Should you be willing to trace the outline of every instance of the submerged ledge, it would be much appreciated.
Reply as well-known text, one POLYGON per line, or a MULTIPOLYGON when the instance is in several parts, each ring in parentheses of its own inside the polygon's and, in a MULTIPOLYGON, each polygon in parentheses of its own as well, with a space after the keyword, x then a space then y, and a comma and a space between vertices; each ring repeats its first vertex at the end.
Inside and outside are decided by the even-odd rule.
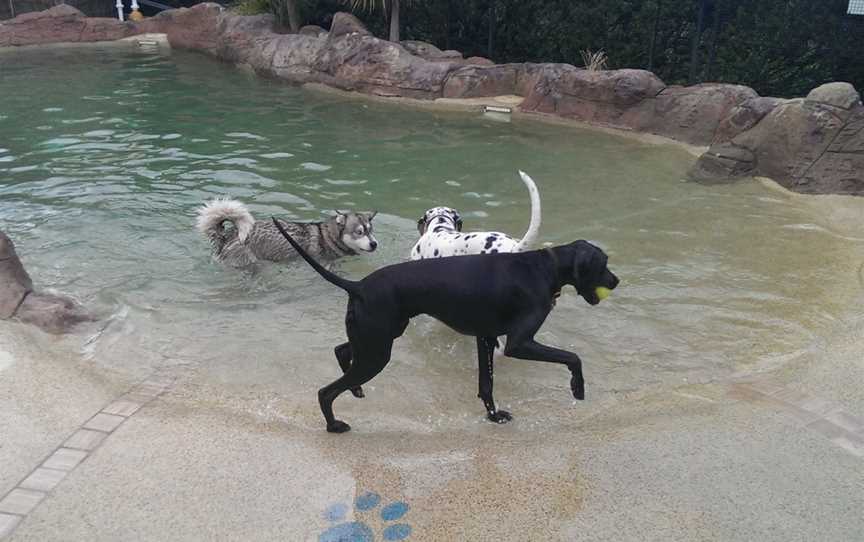
POLYGON ((318 84, 344 91, 453 109, 479 107, 484 101, 505 95, 520 99, 513 112, 543 119, 564 119, 600 127, 672 139, 698 150, 700 156, 688 175, 695 180, 716 182, 751 176, 769 177, 785 188, 801 193, 864 195, 864 107, 857 91, 849 83, 830 83, 816 88, 803 99, 762 98, 751 88, 739 85, 707 83, 687 87, 668 86, 650 71, 629 69, 590 72, 567 64, 541 63, 493 64, 479 57, 464 59, 452 52, 445 54, 422 42, 394 43, 374 37, 355 16, 338 12, 329 31, 307 26, 297 34, 278 34, 271 15, 239 16, 213 3, 169 11, 139 22, 121 22, 111 18, 89 18, 70 6, 62 5, 40 12, 24 14, 0 24, 0 47, 113 41, 145 34, 164 34, 171 47, 200 51, 263 75, 298 84, 318 84))

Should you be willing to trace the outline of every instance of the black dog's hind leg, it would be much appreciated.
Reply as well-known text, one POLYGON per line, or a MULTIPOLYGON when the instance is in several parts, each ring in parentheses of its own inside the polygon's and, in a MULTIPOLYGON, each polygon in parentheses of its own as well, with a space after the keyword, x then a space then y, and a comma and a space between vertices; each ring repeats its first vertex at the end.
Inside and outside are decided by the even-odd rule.
MULTIPOLYGON (((340 367, 344 373, 347 373, 351 367, 352 353, 350 342, 345 342, 335 347, 334 352, 340 367)), ((361 386, 358 386, 350 389, 351 393, 358 398, 366 397, 361 386)))
POLYGON ((332 403, 340 394, 349 389, 358 388, 382 371, 390 359, 393 339, 377 341, 371 347, 367 344, 362 349, 352 344, 353 361, 347 372, 340 378, 318 391, 319 404, 326 421, 328 432, 341 433, 350 430, 350 425, 334 417, 332 403))
POLYGON ((584 401, 585 395, 584 381, 581 360, 577 354, 568 351, 540 344, 534 340, 534 335, 543 321, 534 325, 526 326, 508 335, 504 354, 514 358, 563 364, 567 366, 571 373, 571 391, 575 399, 584 401))
POLYGON ((511 420, 512 416, 509 412, 502 410, 497 410, 493 398, 493 356, 495 347, 498 346, 497 338, 493 337, 477 337, 479 380, 479 390, 478 397, 482 400, 487 412, 487 418, 491 421, 498 423, 505 423, 511 420))

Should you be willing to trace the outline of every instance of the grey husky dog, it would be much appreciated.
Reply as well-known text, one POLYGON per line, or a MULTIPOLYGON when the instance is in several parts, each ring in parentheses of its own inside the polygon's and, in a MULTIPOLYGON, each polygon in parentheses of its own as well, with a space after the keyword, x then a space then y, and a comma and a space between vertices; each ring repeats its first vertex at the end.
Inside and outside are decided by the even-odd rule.
MULTIPOLYGON (((217 198, 199 208, 196 226, 198 231, 205 235, 211 242, 214 260, 236 268, 254 267, 259 261, 284 262, 297 258, 297 254, 270 221, 256 221, 244 203, 228 198, 217 198), (234 228, 225 228, 225 222, 230 222, 234 228)), ((333 260, 345 256, 374 251, 379 246, 373 234, 372 220, 377 212, 363 213, 336 211, 336 215, 323 222, 282 222, 287 230, 309 253, 326 260, 333 260)))

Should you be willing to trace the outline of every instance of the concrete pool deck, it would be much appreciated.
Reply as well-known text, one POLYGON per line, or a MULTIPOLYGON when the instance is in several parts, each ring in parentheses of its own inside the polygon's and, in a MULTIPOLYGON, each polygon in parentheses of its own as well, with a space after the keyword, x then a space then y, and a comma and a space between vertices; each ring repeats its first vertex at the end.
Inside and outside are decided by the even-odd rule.
MULTIPOLYGON (((280 417, 252 416, 229 408, 217 389, 192 370, 167 370, 136 381, 102 377, 79 361, 24 355, 0 359, 0 394, 5 408, 0 413, 0 536, 13 540, 316 540, 342 522, 362 522, 375 539, 420 540, 855 540, 864 530, 864 360, 860 321, 847 324, 823 345, 771 373, 685 387, 595 395, 566 412, 549 413, 549 426, 520 427, 519 407, 512 426, 493 426, 471 411, 462 430, 439 430, 386 410, 372 391, 365 401, 343 398, 336 405, 355 429, 343 436, 325 433, 312 389, 307 397, 279 397, 270 406, 280 417)), ((4 323, 4 335, 37 332, 4 323)))

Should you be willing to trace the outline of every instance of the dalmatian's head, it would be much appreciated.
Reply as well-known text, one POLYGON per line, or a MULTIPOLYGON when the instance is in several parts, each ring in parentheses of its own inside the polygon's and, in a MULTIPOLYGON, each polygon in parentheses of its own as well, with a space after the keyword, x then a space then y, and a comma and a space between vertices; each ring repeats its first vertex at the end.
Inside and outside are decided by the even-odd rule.
POLYGON ((463 223, 461 217, 457 211, 448 207, 436 207, 427 210, 417 223, 418 231, 422 237, 430 228, 434 231, 452 231, 461 232, 463 223))

